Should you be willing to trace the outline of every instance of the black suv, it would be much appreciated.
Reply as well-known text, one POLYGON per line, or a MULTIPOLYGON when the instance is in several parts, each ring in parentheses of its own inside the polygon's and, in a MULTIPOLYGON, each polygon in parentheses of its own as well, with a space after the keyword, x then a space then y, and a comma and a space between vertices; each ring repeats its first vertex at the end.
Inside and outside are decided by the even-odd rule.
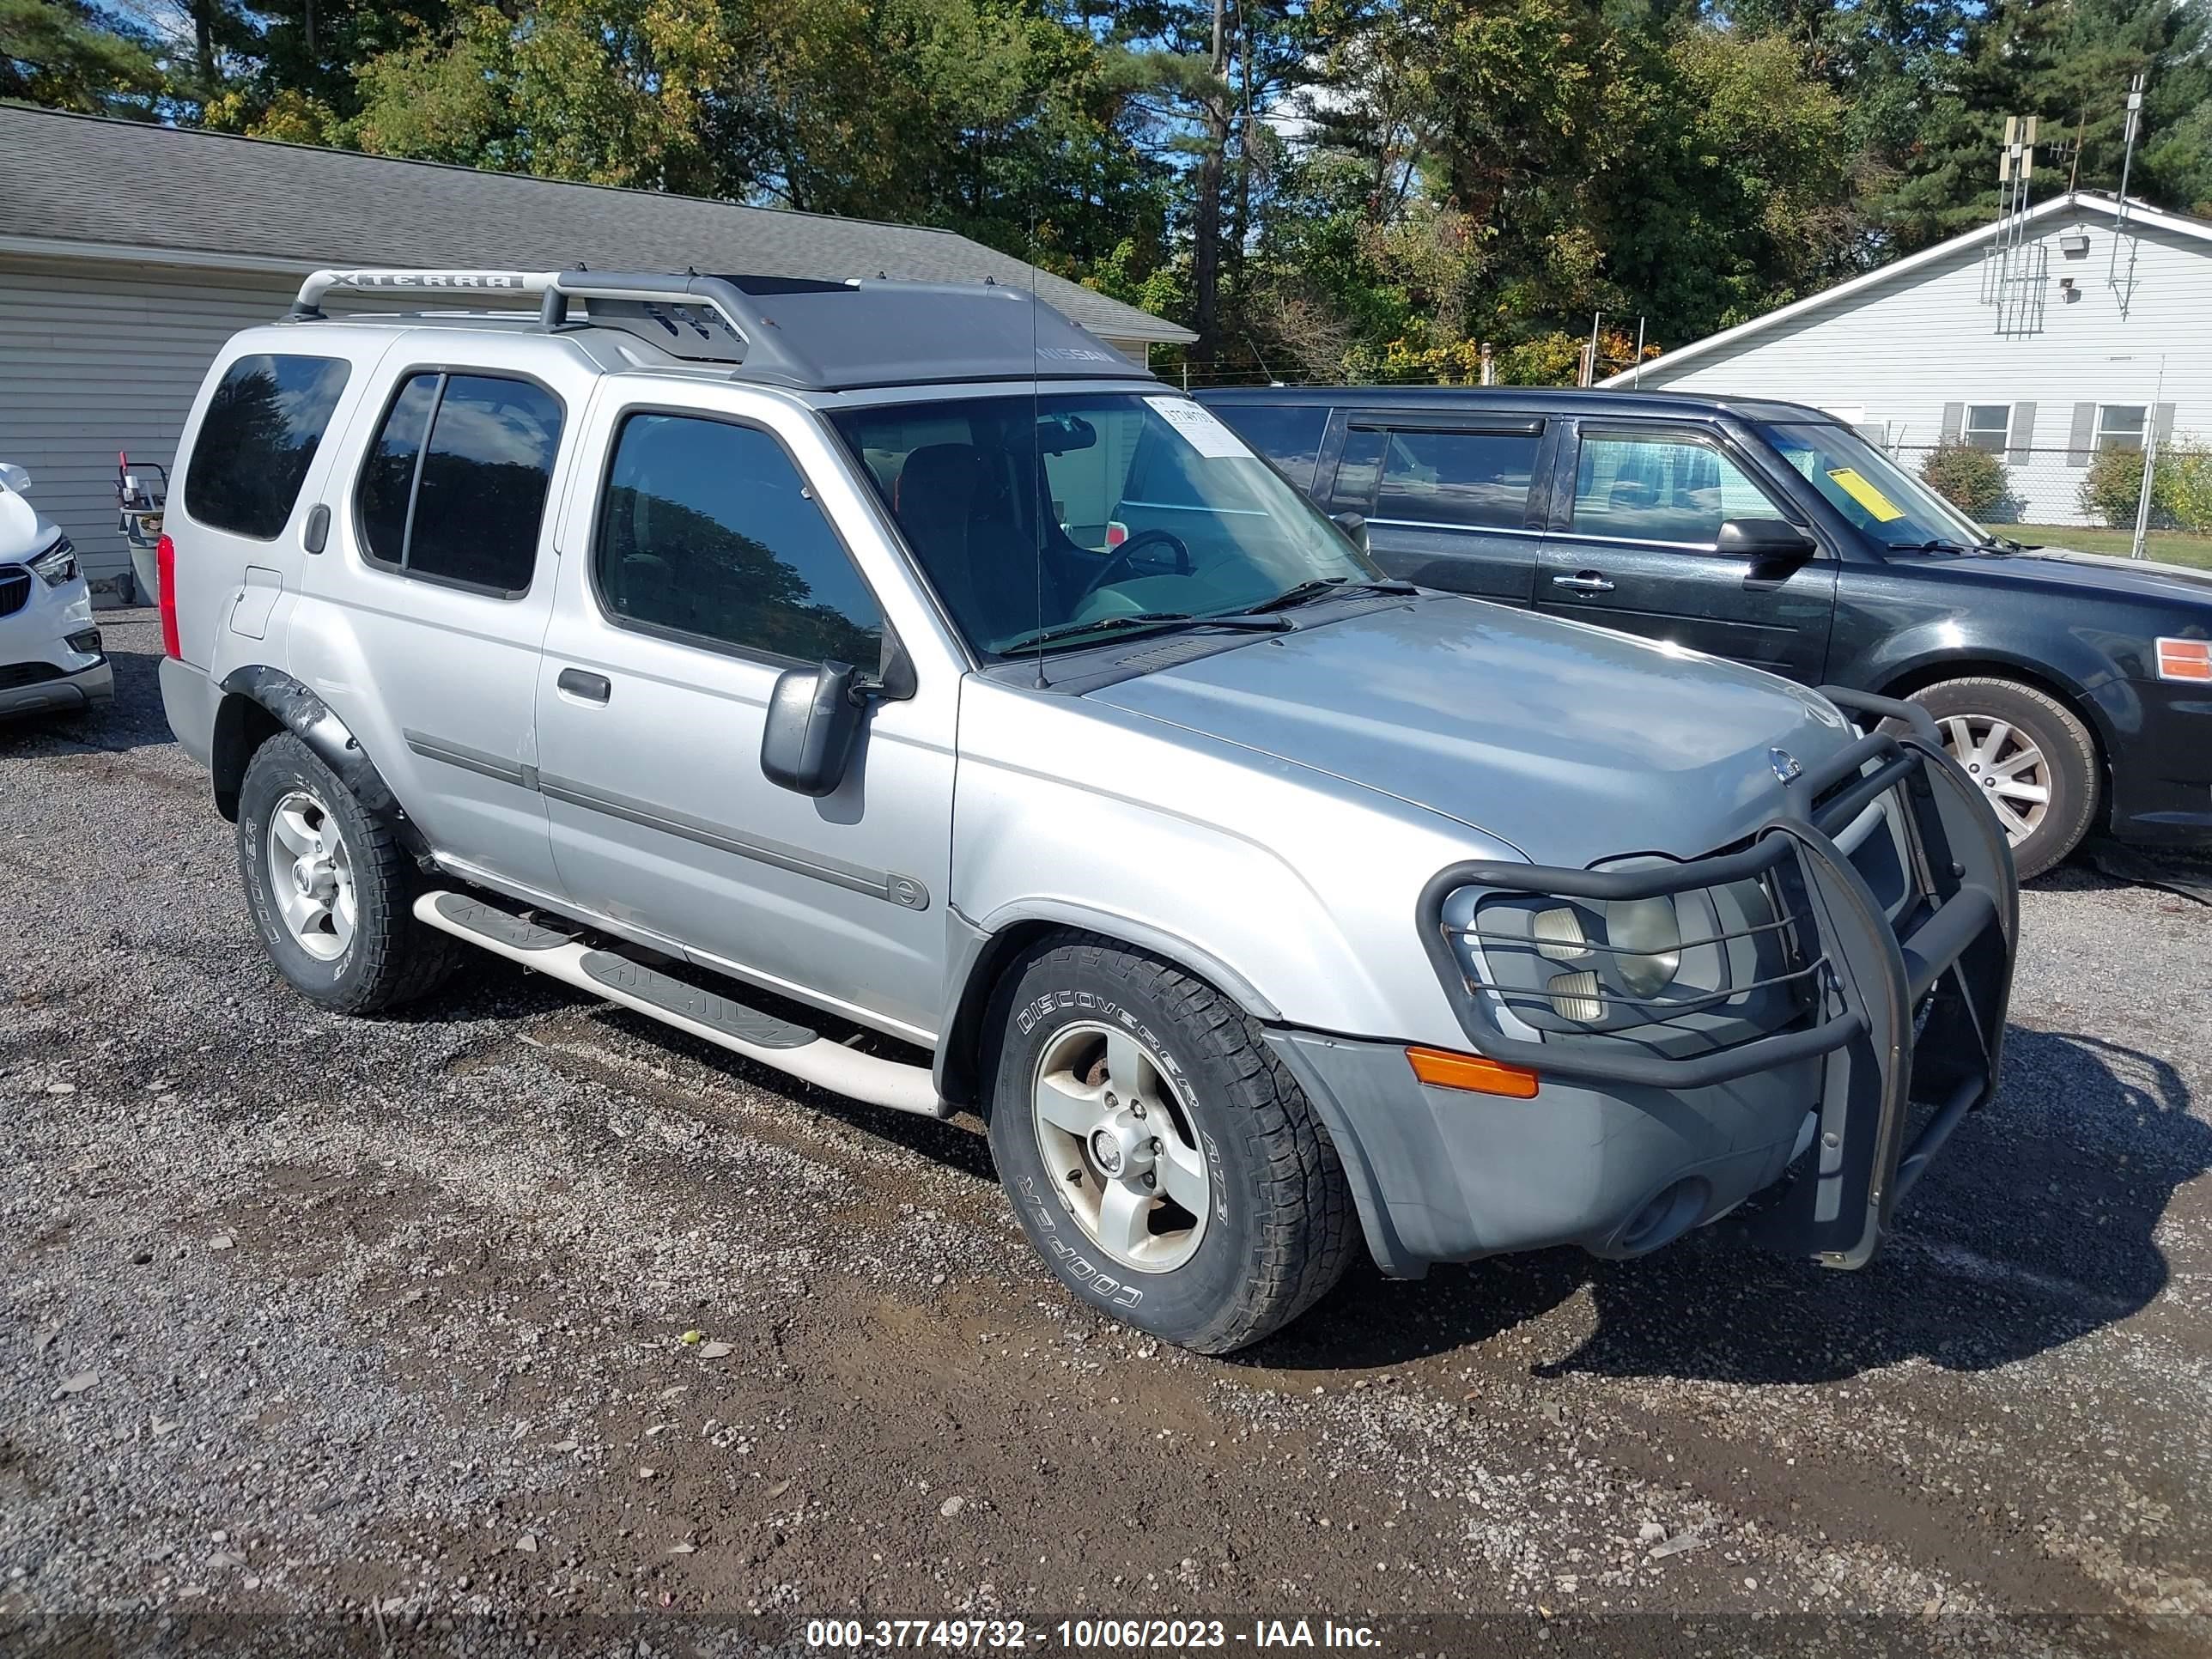
POLYGON ((2019 544, 1975 525, 1829 415, 1794 404, 1674 394, 1514 389, 1352 387, 1217 390, 1200 399, 1348 527, 1356 514, 1376 557, 1391 574, 1441 589, 1589 621, 1755 665, 1808 684, 1835 684, 1921 702, 1936 716, 1955 757, 1985 786, 2025 878, 2051 868, 2099 823, 2122 839, 2173 844, 2212 839, 2212 573, 2019 544))

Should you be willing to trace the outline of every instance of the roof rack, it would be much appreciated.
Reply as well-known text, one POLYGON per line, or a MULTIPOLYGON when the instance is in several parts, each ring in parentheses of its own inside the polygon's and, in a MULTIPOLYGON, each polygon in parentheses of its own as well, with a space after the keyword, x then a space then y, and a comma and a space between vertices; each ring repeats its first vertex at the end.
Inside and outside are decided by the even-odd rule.
POLYGON ((672 334, 682 340, 688 325, 695 349, 675 354, 745 363, 756 358, 769 325, 732 280, 725 277, 644 272, 592 273, 580 267, 570 270, 532 272, 481 270, 443 270, 392 268, 316 270, 304 280, 290 314, 299 319, 322 318, 321 301, 332 289, 489 295, 534 295, 541 296, 540 324, 550 330, 568 324, 570 300, 674 307, 667 319, 672 334))
POLYGON ((580 268, 545 272, 384 268, 317 270, 303 280, 289 317, 302 321, 323 319, 322 300, 332 289, 479 296, 540 296, 540 325, 550 331, 571 325, 570 301, 590 302, 589 325, 625 331, 677 358, 738 366, 744 377, 817 390, 1015 378, 1152 378, 1024 288, 994 283, 954 284, 854 278, 841 280, 589 270, 580 268), (1019 315, 1003 309, 1012 301, 1024 306, 1019 315))

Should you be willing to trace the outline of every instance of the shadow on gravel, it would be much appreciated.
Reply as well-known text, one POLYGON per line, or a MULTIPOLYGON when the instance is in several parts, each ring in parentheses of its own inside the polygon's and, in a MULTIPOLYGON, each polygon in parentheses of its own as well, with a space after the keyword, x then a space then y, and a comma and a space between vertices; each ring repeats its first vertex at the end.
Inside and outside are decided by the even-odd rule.
POLYGON ((2136 1314, 2166 1286, 2169 1271, 2152 1233, 2179 1186, 2212 1167, 2212 1128, 2191 1115, 2189 1090, 2165 1060, 2094 1037, 2011 1028, 2003 1091, 1991 1109, 1963 1126, 1899 1216, 1883 1255, 1861 1273, 1837 1273, 1763 1254, 1711 1229, 1640 1261, 1606 1262, 1567 1249, 1434 1269, 1425 1282, 1393 1284, 1364 1267, 1321 1311, 1244 1356, 1267 1368, 1322 1371, 1389 1366, 1480 1343, 1588 1288, 1595 1308, 1595 1328, 1574 1352, 1534 1372, 1803 1383, 1842 1379, 1917 1357, 1954 1370, 1984 1370, 2033 1356, 2136 1314))

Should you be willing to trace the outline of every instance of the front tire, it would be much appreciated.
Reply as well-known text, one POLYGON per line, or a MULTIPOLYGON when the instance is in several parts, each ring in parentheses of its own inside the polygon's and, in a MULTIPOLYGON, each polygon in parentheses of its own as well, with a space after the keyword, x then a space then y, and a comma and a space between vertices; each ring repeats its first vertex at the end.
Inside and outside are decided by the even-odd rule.
POLYGON ((1293 1320, 1336 1285, 1358 1237, 1343 1169, 1308 1102, 1244 1012, 1218 992, 1161 959, 1095 937, 1078 935, 1047 950, 1007 976, 994 999, 992 1026, 1000 1038, 988 1114, 993 1156, 1021 1226, 1048 1265, 1080 1300, 1121 1322, 1200 1353, 1224 1354, 1258 1340, 1293 1320))
POLYGON ((2075 850, 2092 826, 2099 799, 2099 769, 2094 739, 2084 723, 2053 696, 2018 682, 1995 678, 1965 678, 1928 685, 1911 697, 1933 714, 1948 751, 1983 792, 2005 832, 2021 881, 2031 879, 2054 867, 2075 850))
POLYGON ((429 991, 448 975, 459 953, 453 940, 416 921, 410 908, 418 886, 410 860, 386 826, 371 817, 332 770, 296 736, 285 732, 264 743, 250 760, 241 786, 236 833, 240 870, 252 919, 271 960, 288 981, 312 1000, 337 1012, 364 1014, 390 1007, 429 991))

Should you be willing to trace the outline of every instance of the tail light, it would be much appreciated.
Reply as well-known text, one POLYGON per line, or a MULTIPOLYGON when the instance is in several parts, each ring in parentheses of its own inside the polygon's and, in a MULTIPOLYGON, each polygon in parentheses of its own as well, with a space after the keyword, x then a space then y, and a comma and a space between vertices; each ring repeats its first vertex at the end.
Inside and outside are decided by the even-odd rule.
POLYGON ((174 563, 175 550, 172 538, 165 532, 157 543, 158 599, 163 649, 167 657, 182 660, 176 601, 174 563))
POLYGON ((1109 550, 1117 548, 1129 539, 1130 532, 1127 525, 1120 521, 1109 521, 1106 527, 1105 545, 1109 550))

